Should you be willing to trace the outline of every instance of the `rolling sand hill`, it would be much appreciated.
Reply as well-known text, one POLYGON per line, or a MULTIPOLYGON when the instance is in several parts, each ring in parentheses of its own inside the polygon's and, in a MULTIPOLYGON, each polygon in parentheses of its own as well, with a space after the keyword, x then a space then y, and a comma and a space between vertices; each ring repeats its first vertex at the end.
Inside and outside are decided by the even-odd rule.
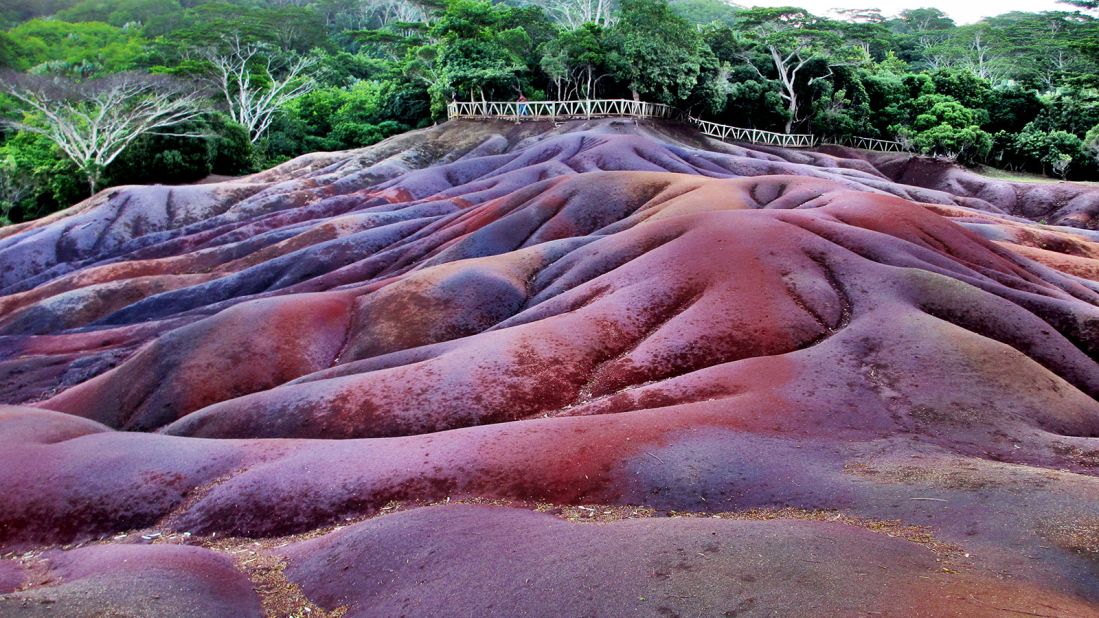
POLYGON ((245 179, 183 187, 118 187, 45 220, 0 230, 0 402, 0 599, 1 615, 586 616, 884 615, 1098 616, 1099 595, 1099 186, 1003 183, 933 160, 839 149, 817 152, 726 145, 670 125, 604 120, 550 125, 454 121, 350 152, 313 154, 245 179))

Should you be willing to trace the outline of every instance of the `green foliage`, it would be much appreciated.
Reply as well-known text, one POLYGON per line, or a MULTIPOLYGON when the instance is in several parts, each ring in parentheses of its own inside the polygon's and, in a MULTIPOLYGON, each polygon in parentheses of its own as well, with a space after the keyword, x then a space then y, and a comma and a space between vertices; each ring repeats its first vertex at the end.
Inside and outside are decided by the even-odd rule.
POLYGON ((391 82, 362 81, 349 88, 322 88, 309 93, 289 104, 284 113, 261 142, 266 162, 279 162, 308 152, 342 150, 370 145, 392 135, 408 130, 410 126, 394 119, 403 117, 392 108, 392 101, 400 96, 397 86, 391 82))
POLYGON ((662 0, 622 0, 620 20, 608 32, 608 45, 612 51, 607 61, 615 78, 638 96, 655 102, 674 104, 686 100, 696 85, 705 57, 709 52, 696 28, 675 12, 662 0))
POLYGON ((753 69, 761 80, 770 81, 778 88, 780 97, 785 101, 786 117, 783 130, 788 133, 796 126, 807 120, 806 109, 811 107, 814 84, 833 75, 833 67, 864 65, 870 63, 866 48, 846 38, 845 29, 835 21, 819 18, 802 9, 790 7, 757 8, 740 12, 738 16, 738 29, 742 30, 739 56, 753 69))
POLYGON ((145 135, 138 138, 105 170, 103 184, 107 186, 122 184, 176 184, 190 182, 201 179, 209 174, 215 146, 213 139, 203 138, 180 137, 179 134, 205 131, 209 128, 202 121, 195 121, 164 129, 160 134, 145 135))
MULTIPOLYGON (((884 113, 899 121, 887 129, 887 134, 909 140, 918 151, 928 154, 949 157, 964 163, 972 163, 986 159, 993 146, 993 136, 979 126, 989 121, 986 110, 967 107, 954 98, 944 94, 922 94, 914 99, 904 99, 887 107, 884 113)), ((905 90, 911 92, 917 84, 924 84, 923 80, 908 80, 906 75, 902 80, 905 90)), ((919 92, 926 92, 924 85, 919 85, 919 92)))
POLYGON ((254 157, 251 143, 246 130, 219 113, 211 117, 170 127, 156 134, 144 135, 136 140, 105 171, 105 185, 130 184, 179 184, 197 181, 213 173, 232 176, 244 174, 252 170, 254 157), (202 134, 207 137, 198 138, 181 136, 185 134, 202 134))
POLYGON ((989 121, 984 128, 991 132, 1005 131, 1016 132, 1035 119, 1044 107, 1042 102, 1035 91, 1017 86, 1006 86, 992 91, 987 108, 989 113, 989 121))
POLYGON ((1096 165, 1099 164, 1099 125, 1097 125, 1090 130, 1089 130, 1084 139, 1084 145, 1091 160, 1092 165, 1096 165))
POLYGON ((312 72, 314 78, 320 85, 325 86, 347 87, 359 80, 379 78, 389 74, 393 70, 392 62, 367 55, 363 53, 352 53, 341 50, 333 52, 322 50, 315 50, 312 55, 318 61, 312 72))
POLYGON ((948 157, 964 163, 971 163, 984 159, 992 148, 992 136, 974 125, 955 127, 947 123, 943 123, 915 133, 912 137, 913 144, 922 153, 948 157))
POLYGON ((975 126, 981 123, 981 111, 966 107, 956 100, 944 95, 925 95, 916 100, 913 107, 918 113, 912 123, 913 128, 917 131, 923 131, 944 124, 960 127, 975 126))
POLYGON ((829 82, 819 82, 812 117, 812 129, 815 134, 830 137, 876 136, 877 132, 871 121, 872 114, 869 94, 855 70, 845 67, 838 67, 835 79, 836 86, 829 82))
POLYGON ((535 43, 523 28, 513 26, 515 9, 502 5, 494 5, 484 0, 453 0, 432 27, 429 34, 437 43, 412 49, 407 60, 415 74, 420 76, 427 85, 431 100, 432 116, 443 115, 446 103, 453 97, 480 96, 510 100, 518 96, 529 70, 525 57, 535 43))
POLYGON ((1050 173, 1064 178, 1075 172, 1080 172, 1094 166, 1094 157, 1084 141, 1080 137, 1065 131, 1044 131, 1035 122, 1026 126, 1024 130, 1012 136, 1005 146, 1005 151, 1002 155, 1006 162, 1017 168, 1046 174, 1050 173))
POLYGON ((322 16, 309 8, 292 6, 274 7, 251 7, 224 2, 202 3, 187 10, 150 17, 143 33, 154 40, 150 64, 171 64, 189 56, 197 49, 223 46, 228 39, 237 38, 243 43, 260 43, 288 52, 306 53, 315 48, 330 48, 331 44, 322 16))
POLYGON ((986 109, 993 95, 991 85, 988 80, 982 79, 970 71, 951 68, 935 70, 930 75, 936 93, 951 97, 965 107, 976 109, 986 109))
POLYGON ((752 128, 772 129, 781 127, 786 118, 784 104, 777 91, 769 83, 750 79, 746 69, 739 68, 732 74, 723 112, 716 116, 717 121, 737 126, 752 128))
POLYGON ((1093 127, 1099 123, 1099 90, 1090 88, 1086 89, 1065 88, 1046 99, 1044 108, 1037 116, 1034 121, 1037 127, 1045 131, 1064 130, 1078 136, 1083 136, 1093 127))
POLYGON ((588 23, 574 30, 562 32, 558 37, 542 45, 541 49, 542 55, 540 68, 553 83, 555 87, 555 98, 560 99, 583 97, 592 98, 596 96, 596 88, 600 80, 608 75, 610 58, 604 29, 600 26, 588 23))
POLYGON ((209 165, 211 173, 230 176, 238 176, 255 171, 256 156, 247 128, 235 122, 222 114, 216 114, 207 117, 207 123, 212 134, 213 150, 209 165))
POLYGON ((135 28, 121 28, 98 22, 70 23, 61 21, 36 19, 23 23, 8 31, 7 35, 14 51, 12 64, 15 69, 55 73, 70 73, 81 77, 118 72, 132 68, 144 47, 144 41, 135 28))
POLYGON ((55 14, 55 19, 71 22, 103 22, 119 27, 131 23, 147 23, 149 20, 179 12, 182 8, 178 0, 84 0, 55 14))
POLYGON ((55 146, 45 138, 34 134, 19 132, 0 145, 0 157, 6 178, 0 191, 4 193, 0 198, 4 216, 12 222, 24 221, 36 218, 68 206, 86 197, 87 188, 83 175, 74 163, 57 150, 55 146))
POLYGON ((717 23, 731 26, 735 23, 737 10, 732 4, 723 0, 673 0, 670 4, 675 12, 693 24, 702 25, 717 23))
POLYGON ((0 68, 9 68, 13 66, 16 61, 16 56, 17 52, 15 43, 10 36, 4 32, 0 32, 0 68))
POLYGON ((917 34, 929 32, 949 30, 955 25, 952 19, 939 9, 933 8, 904 9, 896 19, 891 22, 897 32, 908 34, 917 34))

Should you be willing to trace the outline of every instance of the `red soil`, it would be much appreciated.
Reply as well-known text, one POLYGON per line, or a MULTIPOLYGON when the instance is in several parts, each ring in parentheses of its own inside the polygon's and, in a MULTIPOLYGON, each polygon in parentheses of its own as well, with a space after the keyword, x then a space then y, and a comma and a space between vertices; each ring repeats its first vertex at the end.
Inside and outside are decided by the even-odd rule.
MULTIPOLYGON (((1086 207, 1061 213, 1076 229, 1034 223, 1036 209, 941 181, 907 185, 897 161, 725 146, 677 129, 601 121, 558 128, 459 123, 398 137, 365 151, 307 157, 253 177, 180 189, 123 188, 0 239, 0 401, 0 453, 0 549, 0 611, 220 615, 330 613, 337 615, 748 615, 815 611, 824 615, 1099 615, 1099 242, 1086 207), (615 510, 636 504, 629 521, 580 524, 530 512, 530 504, 615 510), (508 507, 441 506, 390 513, 388 504, 499 500, 508 507), (778 519, 746 522, 760 509, 780 509, 778 519)), ((1064 185, 1082 202, 1091 189, 1064 185)))

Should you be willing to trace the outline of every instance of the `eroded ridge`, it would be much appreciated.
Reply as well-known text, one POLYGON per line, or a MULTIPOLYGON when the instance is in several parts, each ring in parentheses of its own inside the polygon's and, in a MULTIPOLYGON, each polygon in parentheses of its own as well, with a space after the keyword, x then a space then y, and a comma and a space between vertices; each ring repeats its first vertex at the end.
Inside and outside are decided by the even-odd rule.
MULTIPOLYGON (((973 195, 968 179, 909 185, 894 156, 750 149, 713 142, 671 126, 604 120, 555 128, 451 122, 358 151, 310 156, 267 172, 217 185, 116 188, 45 221, 4 230, 0 250, 0 398, 0 512, 0 610, 90 612, 106 606, 137 613, 377 616, 507 608, 565 608, 576 616, 615 606, 622 615, 734 615, 805 610, 828 597, 828 613, 1095 615, 1099 610, 1095 565, 1099 527, 1099 236, 1088 229, 1033 223, 1053 211, 973 195), (611 514, 588 527, 543 513, 586 513, 611 514), (151 597, 158 582, 178 582, 171 594, 151 597)), ((1073 205, 1057 223, 1090 226, 1092 189, 1065 184, 1073 205)))

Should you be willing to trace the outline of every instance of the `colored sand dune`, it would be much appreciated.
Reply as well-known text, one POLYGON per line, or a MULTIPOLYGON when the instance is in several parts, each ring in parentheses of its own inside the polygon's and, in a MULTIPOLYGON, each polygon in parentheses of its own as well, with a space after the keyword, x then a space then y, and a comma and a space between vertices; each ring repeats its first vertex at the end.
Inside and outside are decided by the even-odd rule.
POLYGON ((605 120, 559 126, 455 121, 351 152, 315 154, 237 181, 184 187, 119 187, 39 222, 0 230, 0 402, 0 581, 0 615, 84 615, 108 610, 137 615, 433 615, 568 616, 915 615, 1099 616, 1099 186, 1005 183, 927 159, 833 148, 817 153, 723 144, 671 125, 605 120))

